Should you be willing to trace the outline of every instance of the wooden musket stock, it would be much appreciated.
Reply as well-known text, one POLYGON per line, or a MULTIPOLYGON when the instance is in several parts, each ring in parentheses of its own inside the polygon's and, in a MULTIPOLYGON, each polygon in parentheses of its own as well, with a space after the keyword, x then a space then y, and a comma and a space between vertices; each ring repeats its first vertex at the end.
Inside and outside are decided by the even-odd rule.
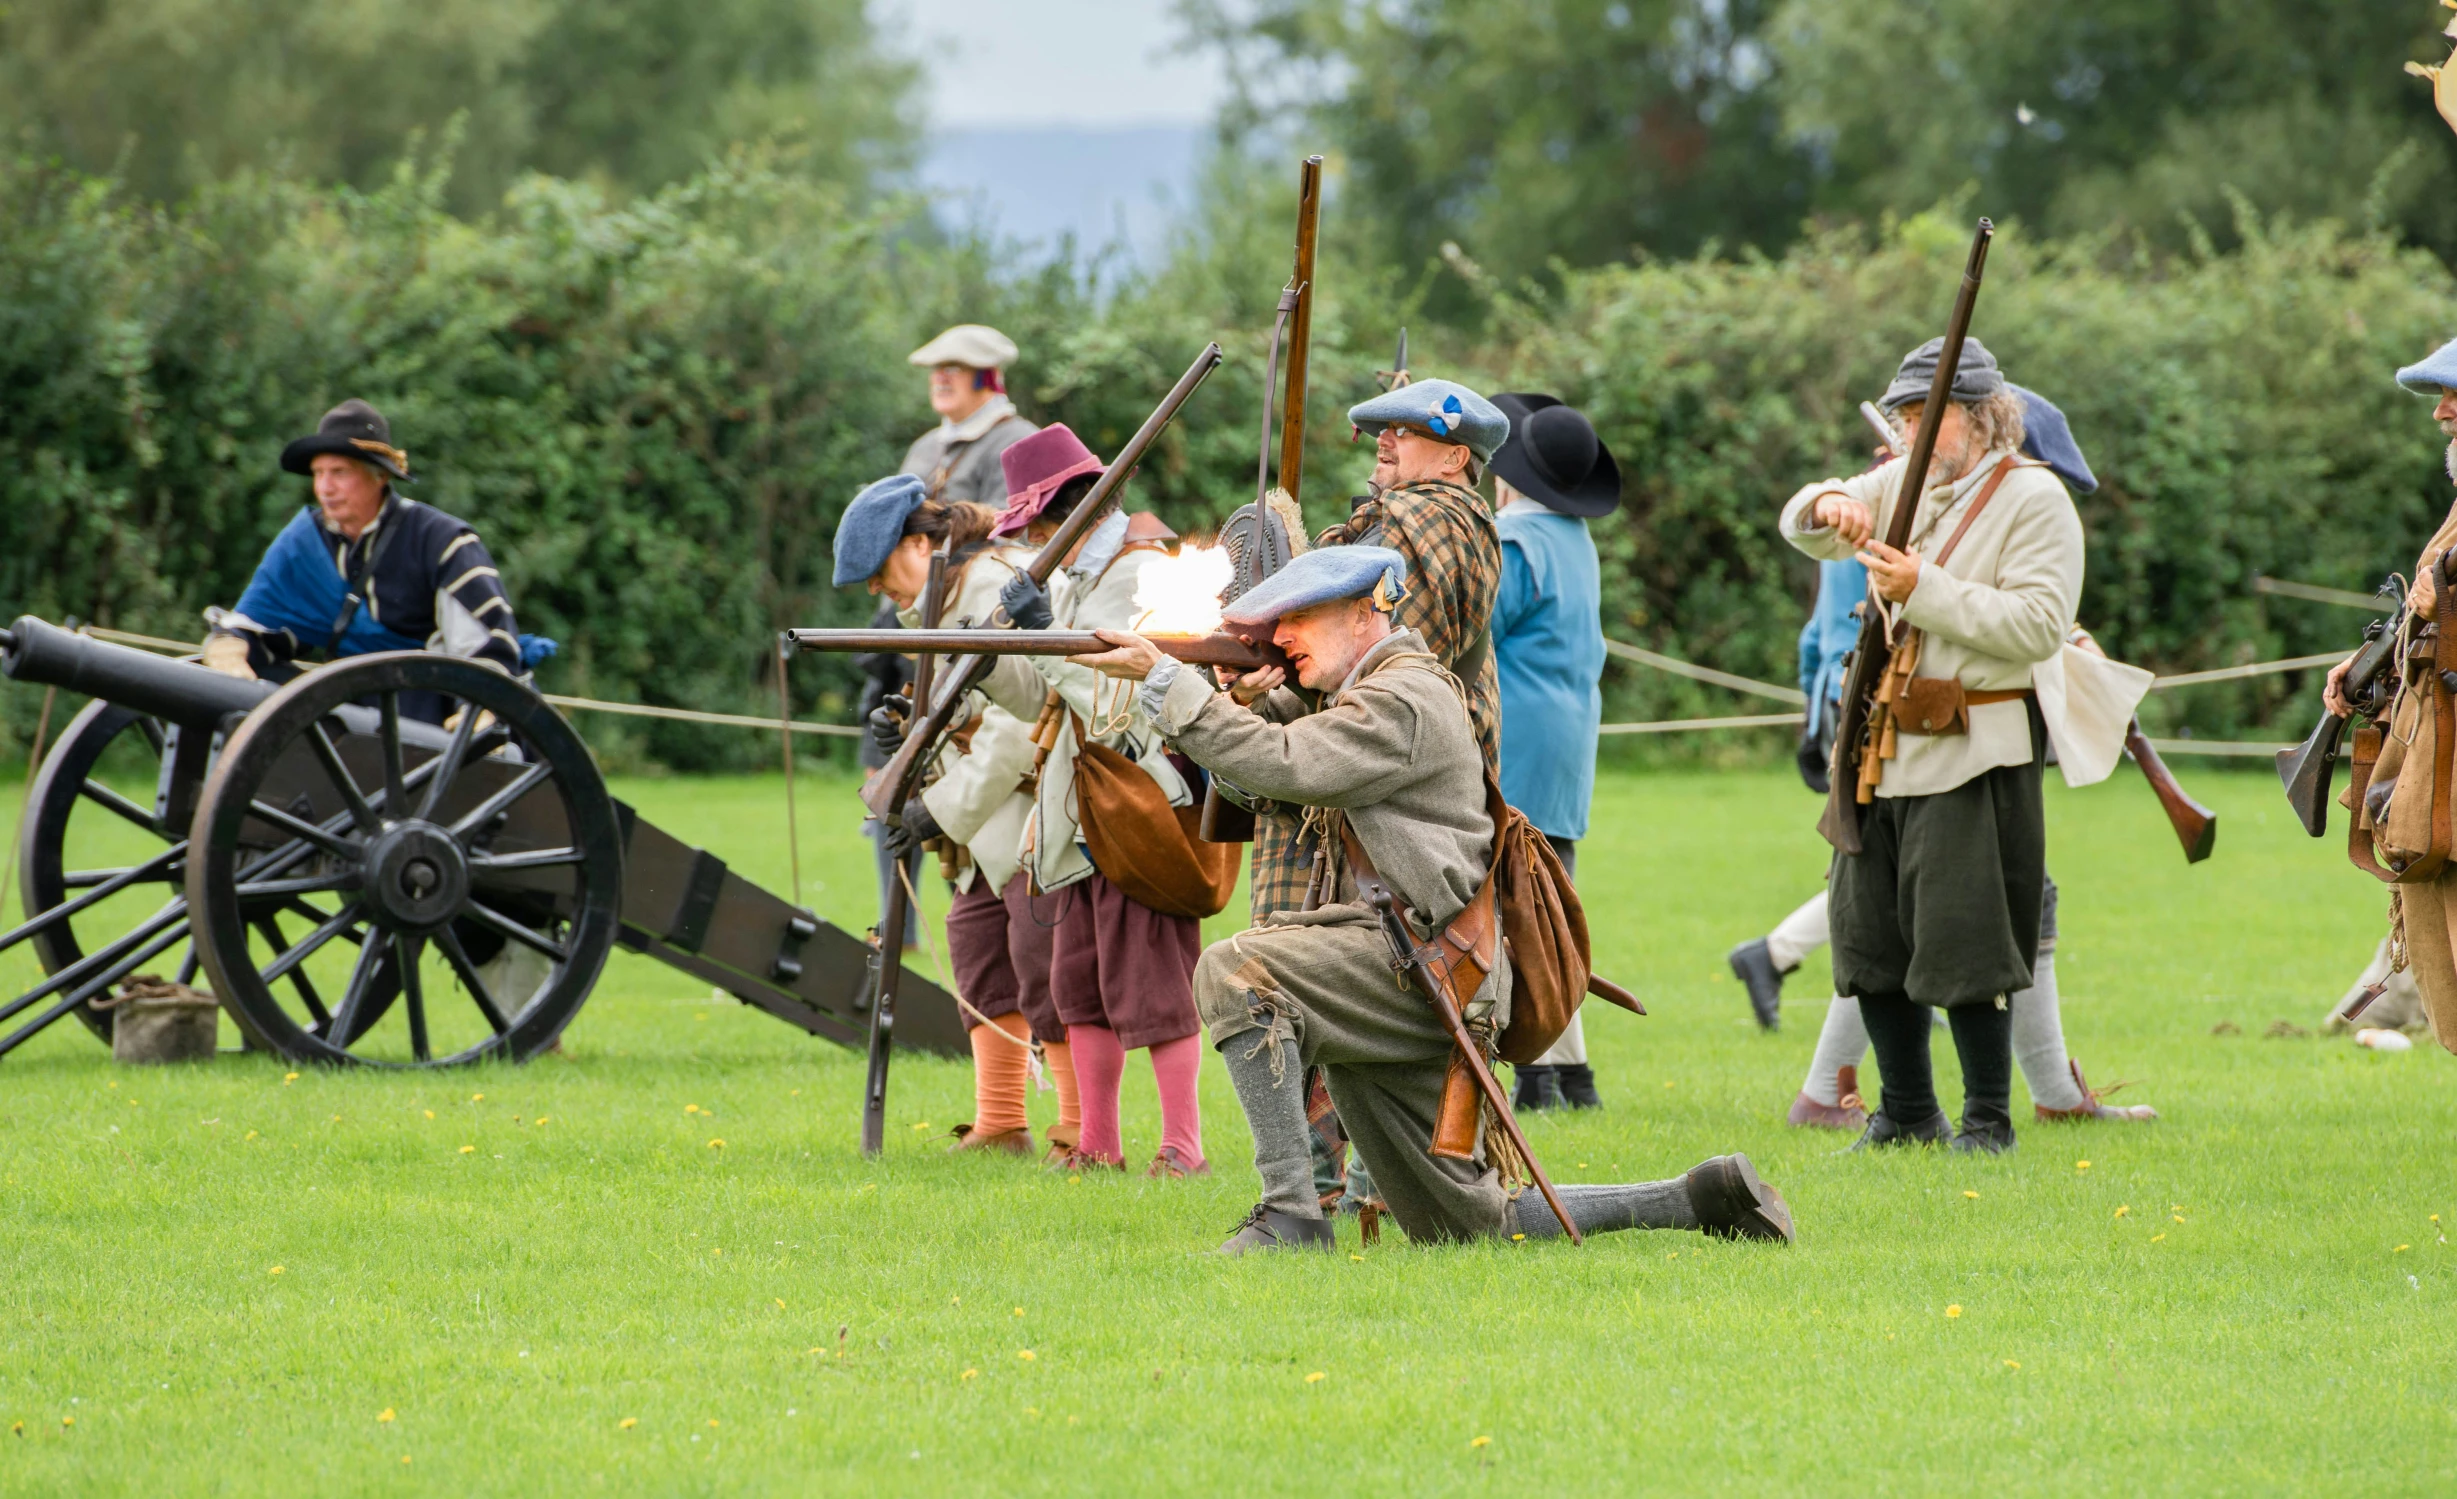
MULTIPOLYGON (((803 651, 848 653, 931 652, 955 656, 1013 655, 1067 657, 1100 653, 1113 648, 1093 631, 962 629, 801 629, 784 632, 803 651)), ((1186 664, 1252 671, 1271 665, 1287 669, 1288 657, 1270 642, 1253 642, 1238 635, 1222 633, 1207 635, 1150 635, 1145 637, 1165 654, 1186 664)))
MULTIPOLYGON (((1818 829, 1839 852, 1856 855, 1862 850, 1858 793, 1862 755, 1877 752, 1877 745, 1862 745, 1871 720, 1874 694, 1892 657, 1895 641, 1872 586, 1842 695, 1829 802, 1818 829)), ((1922 420, 1905 461, 1885 535, 1886 544, 1898 551, 1905 548, 1925 489, 1937 437, 1967 337, 1993 234, 1992 222, 1980 219, 1944 338, 1922 420)))
MULTIPOLYGON (((1118 490, 1187 400, 1223 359, 1219 344, 1211 342, 1204 349, 1024 569, 1036 584, 1045 585, 1064 557, 1100 519, 1118 490)), ((867 809, 884 822, 895 823, 942 736, 952 727, 965 696, 979 681, 989 665, 988 656, 976 654, 954 660, 926 707, 917 706, 918 719, 893 757, 861 795, 867 809)), ((1010 624, 1001 608, 984 625, 1001 630, 1010 624)), ((909 644, 884 647, 891 650, 912 649, 909 644)))

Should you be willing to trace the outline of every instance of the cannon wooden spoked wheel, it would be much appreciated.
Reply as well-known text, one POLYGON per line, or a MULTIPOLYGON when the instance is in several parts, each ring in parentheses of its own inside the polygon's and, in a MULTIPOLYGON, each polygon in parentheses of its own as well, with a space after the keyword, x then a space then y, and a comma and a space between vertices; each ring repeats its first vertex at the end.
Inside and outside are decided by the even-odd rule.
POLYGON ((197 971, 182 899, 186 827, 168 825, 155 801, 137 792, 138 777, 151 777, 165 749, 166 731, 158 721, 125 707, 96 700, 81 711, 58 737, 29 788, 25 831, 18 848, 22 908, 31 918, 9 937, 30 943, 45 973, 61 987, 30 997, 47 1011, 63 1004, 107 1044, 110 1018, 85 1002, 104 993, 126 973, 162 970, 190 982, 197 971))
POLYGON ((426 652, 358 657, 305 675, 266 700, 229 735, 198 795, 186 865, 186 893, 213 993, 255 1042, 302 1061, 418 1067, 530 1056, 551 1045, 593 987, 617 933, 624 835, 615 805, 578 735, 534 692, 482 664, 426 652), (418 720, 442 715, 445 729, 418 720))

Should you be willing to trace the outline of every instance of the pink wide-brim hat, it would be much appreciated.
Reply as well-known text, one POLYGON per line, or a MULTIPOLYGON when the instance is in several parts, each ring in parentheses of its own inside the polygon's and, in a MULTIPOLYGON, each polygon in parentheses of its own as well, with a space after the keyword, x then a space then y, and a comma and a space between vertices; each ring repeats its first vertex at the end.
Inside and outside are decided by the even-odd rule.
POLYGON ((1008 501, 994 524, 993 535, 1018 534, 1044 511, 1059 489, 1067 482, 1083 475, 1103 473, 1105 465, 1065 424, 1053 424, 1008 446, 999 456, 1008 489, 1008 501))

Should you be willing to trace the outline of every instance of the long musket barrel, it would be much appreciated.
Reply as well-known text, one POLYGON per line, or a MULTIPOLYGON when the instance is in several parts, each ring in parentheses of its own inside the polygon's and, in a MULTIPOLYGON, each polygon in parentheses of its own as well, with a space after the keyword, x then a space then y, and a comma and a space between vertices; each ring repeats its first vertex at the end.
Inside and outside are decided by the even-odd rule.
MULTIPOLYGON (((948 629, 798 629, 785 632, 789 640, 803 651, 846 653, 925 652, 946 655, 1066 657, 1093 654, 1113 648, 1093 631, 948 629)), ((1146 637, 1165 654, 1191 665, 1226 667, 1241 671, 1287 665, 1286 657, 1275 648, 1228 634, 1199 635, 1151 635, 1146 637)))
MULTIPOLYGON (((1207 345, 1025 568, 1035 583, 1045 585, 1062 560, 1102 516, 1118 490, 1189 397, 1222 361, 1221 347, 1216 342, 1207 345)), ((941 737, 949 730, 964 698, 988 668, 988 657, 976 654, 953 661, 925 708, 917 705, 918 718, 896 754, 861 794, 867 810, 883 821, 895 822, 941 737)), ((1001 608, 986 625, 1003 629, 1009 624, 1001 608)), ((909 644, 884 647, 891 650, 914 649, 909 644)))
MULTIPOLYGON (((1893 652, 1890 625, 1872 591, 1843 691, 1838 728, 1836 760, 1827 810, 1819 829, 1839 852, 1856 855, 1862 850, 1858 796, 1860 759, 1864 753, 1877 753, 1878 746, 1861 744, 1876 689, 1893 652)), ((1905 461, 1884 540, 1895 550, 1904 550, 1925 489, 1943 409, 1950 395, 1970 326, 1993 235, 1992 222, 1984 218, 1979 221, 1944 339, 1922 420, 1905 461)))
POLYGON ((1310 321, 1315 299, 1313 295, 1323 156, 1309 156, 1301 166, 1298 232, 1291 286, 1297 298, 1289 329, 1289 352, 1280 433, 1279 486, 1293 499, 1300 499, 1310 356, 1310 321))

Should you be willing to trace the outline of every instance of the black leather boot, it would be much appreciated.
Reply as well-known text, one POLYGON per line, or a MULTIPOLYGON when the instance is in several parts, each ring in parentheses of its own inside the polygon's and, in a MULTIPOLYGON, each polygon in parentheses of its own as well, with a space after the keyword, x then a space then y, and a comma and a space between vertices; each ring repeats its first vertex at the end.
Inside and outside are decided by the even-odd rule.
POLYGON ((2009 1118, 1995 1113, 1982 1114, 1976 1111, 1966 1111, 1961 1129, 1951 1140, 1950 1148, 1958 1152, 2000 1155, 2013 1150, 2017 1143, 2013 1126, 2009 1118))
POLYGON ((1913 1144, 1928 1145, 1951 1140, 1954 1127, 1941 1110, 1927 1120, 1907 1128, 1882 1112, 1870 1114, 1864 1135, 1849 1149, 1856 1150, 1913 1144))
POLYGON ((1512 1107, 1514 1114, 1562 1107, 1565 1101, 1557 1068, 1530 1064, 1516 1067, 1512 1107))
POLYGON ((1727 961, 1733 973, 1745 986, 1757 1024, 1767 1031, 1778 1030, 1780 1022, 1780 998, 1785 972, 1777 969, 1771 957, 1768 943, 1762 938, 1742 944, 1727 955, 1727 961))
POLYGON ((1734 1154, 1710 1159, 1686 1173, 1685 1180, 1691 1204, 1701 1230, 1713 1237, 1795 1241, 1794 1226, 1788 1206, 1778 1190, 1760 1179, 1746 1155, 1734 1154))
POLYGON ((1560 1093, 1564 1101, 1574 1109, 1594 1108, 1600 1106, 1601 1101, 1596 1089, 1591 1065, 1583 1064, 1562 1064, 1556 1070, 1560 1093))

